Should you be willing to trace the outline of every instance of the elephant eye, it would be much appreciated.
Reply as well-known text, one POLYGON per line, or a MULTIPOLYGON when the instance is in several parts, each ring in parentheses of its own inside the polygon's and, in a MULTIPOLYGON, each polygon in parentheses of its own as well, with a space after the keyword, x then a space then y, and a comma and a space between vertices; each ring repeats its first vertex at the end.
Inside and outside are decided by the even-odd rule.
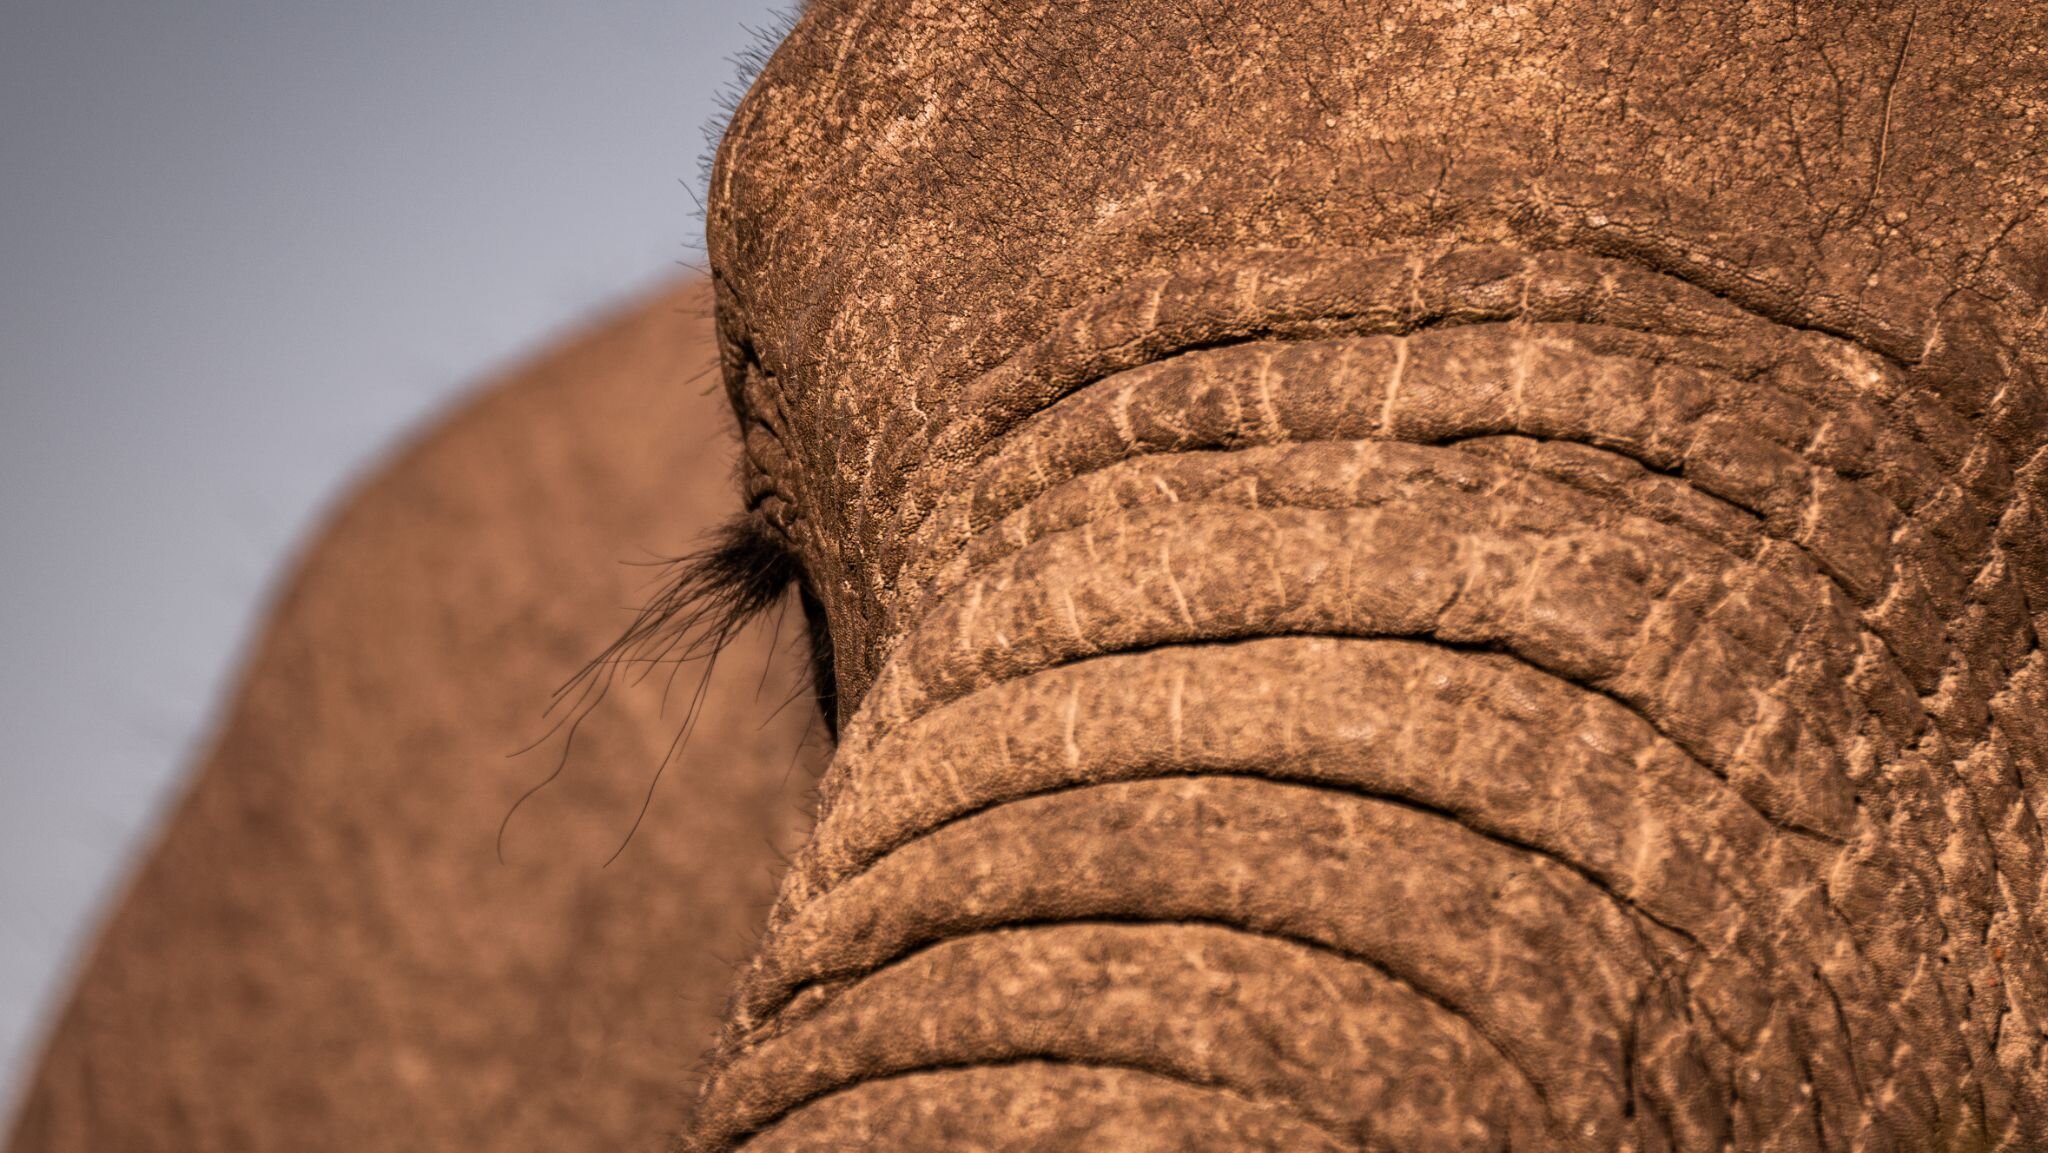
POLYGON ((809 652, 811 689, 829 740, 836 742, 838 735, 838 695, 834 649, 824 606, 807 580, 799 580, 798 591, 805 620, 809 652))

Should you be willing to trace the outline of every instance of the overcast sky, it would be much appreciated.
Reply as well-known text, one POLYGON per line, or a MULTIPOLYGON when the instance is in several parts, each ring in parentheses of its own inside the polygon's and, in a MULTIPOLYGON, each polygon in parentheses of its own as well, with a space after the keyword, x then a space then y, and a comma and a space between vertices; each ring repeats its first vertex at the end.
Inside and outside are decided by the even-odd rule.
POLYGON ((762 0, 0 0, 0 653, 0 1119, 83 936, 204 735, 225 679, 291 549, 360 466, 481 374, 701 255, 693 200, 706 123, 736 70, 729 59, 776 19, 762 0))

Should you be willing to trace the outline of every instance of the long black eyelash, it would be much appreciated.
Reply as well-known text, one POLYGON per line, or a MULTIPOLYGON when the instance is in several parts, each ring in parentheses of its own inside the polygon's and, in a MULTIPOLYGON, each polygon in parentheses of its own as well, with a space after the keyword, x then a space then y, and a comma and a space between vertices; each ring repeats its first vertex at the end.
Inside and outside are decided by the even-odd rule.
POLYGON ((780 602, 793 584, 799 589, 811 638, 813 687, 826 716, 828 731, 836 731, 831 650, 821 606, 809 589, 801 563, 785 541, 750 514, 741 514, 712 531, 701 548, 668 563, 671 576, 623 633, 556 690, 547 712, 557 720, 540 738, 519 752, 530 751, 566 728, 562 751, 552 771, 519 797, 507 811, 498 830, 497 851, 502 862, 505 831, 521 805, 557 779, 566 766, 580 725, 601 703, 622 670, 637 666, 636 683, 662 664, 670 665, 670 683, 682 664, 701 659, 708 663, 671 745, 658 767, 630 831, 606 866, 622 853, 641 823, 663 771, 681 753, 701 714, 718 656, 747 624, 780 602))
POLYGON ((803 581, 803 568, 791 548, 752 514, 742 514, 713 530, 702 547, 669 563, 671 574, 660 593, 644 607, 626 631, 577 675, 564 690, 608 664, 681 661, 716 655, 744 625, 776 604, 790 585, 803 581))

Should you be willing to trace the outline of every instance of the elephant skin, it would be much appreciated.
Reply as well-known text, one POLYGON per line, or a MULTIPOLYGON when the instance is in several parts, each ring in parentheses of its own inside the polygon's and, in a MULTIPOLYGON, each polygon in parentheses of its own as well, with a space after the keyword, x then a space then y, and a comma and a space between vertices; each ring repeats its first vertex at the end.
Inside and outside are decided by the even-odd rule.
MULTIPOLYGON (((689 1150, 2010 1151, 2048 1149, 2048 927, 2039 814, 2048 800, 2048 22, 2029 1, 1622 3, 813 0, 740 103, 714 165, 707 217, 719 368, 740 421, 742 510, 721 560, 675 586, 716 606, 761 602, 751 576, 794 573, 833 746, 809 831, 733 989, 682 1136, 689 1150)), ((356 845, 398 815, 363 816, 361 757, 290 628, 260 660, 208 780, 318 755, 319 813, 356 812, 358 833, 281 833, 271 810, 198 791, 138 893, 216 877, 206 906, 122 913, 58 1038, 30 1124, 80 1133, 104 1085, 137 1085, 136 1116, 318 1132, 403 1122, 375 1115, 403 1087, 473 1145, 559 1139, 583 1109, 586 1139, 619 1140, 642 1086, 533 1016, 570 980, 465 976, 518 968, 516 938, 457 937, 445 969, 402 961, 469 911, 457 883, 420 895, 356 845), (240 909, 283 900, 279 987, 307 972, 302 1012, 222 988, 186 1010, 137 959, 197 921, 207 981, 254 956, 240 909), (318 844, 289 899, 217 862, 204 805, 237 813, 276 860, 318 844), (477 992, 424 1051, 364 992, 382 980, 413 1004, 477 992), (371 1021, 370 1040, 284 1063, 281 1037, 345 1035, 371 1021)), ((629 948, 601 1020, 694 1054, 704 1019, 659 1015, 686 977, 629 948)), ((674 856, 650 917, 707 916, 719 867, 674 856)), ((408 687, 500 674, 490 659, 438 653, 408 687)), ((649 950, 685 929, 617 913, 649 950)), ((540 487, 568 502, 587 476, 564 464, 540 487)), ((649 817, 679 847, 684 814, 649 817)), ((738 771, 716 789, 770 793, 738 771)))
POLYGON ((811 4, 736 111, 714 170, 708 223, 724 375, 745 429, 747 505, 761 535, 797 558, 829 639, 840 734, 817 814, 735 996, 690 1137, 694 1149, 2015 1150, 2048 1148, 2048 963, 2039 814, 2048 796, 2048 96, 2048 22, 2034 3, 1110 3, 827 0, 811 4))

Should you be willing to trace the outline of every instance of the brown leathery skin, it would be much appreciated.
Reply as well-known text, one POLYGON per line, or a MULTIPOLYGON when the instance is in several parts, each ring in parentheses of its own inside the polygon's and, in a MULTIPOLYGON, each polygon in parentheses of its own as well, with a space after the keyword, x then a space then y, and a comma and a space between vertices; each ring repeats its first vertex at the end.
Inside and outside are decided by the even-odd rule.
POLYGON ((1076 1083, 1074 1134, 1145 1132, 1157 1148, 1192 1147, 1242 1123, 1241 1147, 2024 1151, 2048 1146, 2048 956, 2037 813, 2048 802, 2048 26, 2031 4, 815 2, 742 104, 723 145, 709 210, 728 389, 742 412, 752 501, 802 554, 832 630, 843 723, 816 826, 742 979, 691 1136, 697 1148, 1123 1148, 1136 1138, 1035 1137, 1055 1076, 1076 1083))
POLYGON ((1133 1153, 1239 1153, 1246 1150, 1287 1150, 1296 1153, 1333 1153, 1346 1147, 1325 1133, 1281 1110, 1190 1087, 1142 1070, 1111 1066, 1086 1067, 1068 1063, 1022 1062, 1012 1065, 945 1070, 865 1082, 859 1090, 831 1099, 754 1141, 754 1148, 779 1153, 835 1153, 847 1149, 895 1149, 915 1140, 935 1141, 947 1148, 1006 1153, 1048 1149, 1111 1149, 1133 1153), (979 1104, 1001 1097, 1003 1125, 991 1128, 979 1104), (1156 1119, 1170 1115, 1190 1122, 1180 1133, 1169 1133, 1156 1119))
MULTIPOLYGON (((255 645, 217 739, 82 968, 6 1146, 15 1153, 548 1150, 583 1146, 656 1149, 672 1129, 682 1090, 715 1031, 724 994, 771 898, 778 852, 801 839, 805 709, 774 707, 801 687, 801 654, 771 650, 767 627, 746 632, 723 657, 703 720, 627 850, 608 868, 679 722, 654 683, 615 692, 583 727, 563 775, 519 810, 497 861, 492 838, 512 802, 551 768, 559 739, 517 759, 507 755, 544 732, 548 694, 621 628, 658 569, 619 563, 682 550, 732 510, 730 415, 710 376, 708 293, 700 281, 663 287, 490 383, 366 478, 310 543, 255 645)), ((673 691, 687 701, 702 667, 681 670, 673 691)))

